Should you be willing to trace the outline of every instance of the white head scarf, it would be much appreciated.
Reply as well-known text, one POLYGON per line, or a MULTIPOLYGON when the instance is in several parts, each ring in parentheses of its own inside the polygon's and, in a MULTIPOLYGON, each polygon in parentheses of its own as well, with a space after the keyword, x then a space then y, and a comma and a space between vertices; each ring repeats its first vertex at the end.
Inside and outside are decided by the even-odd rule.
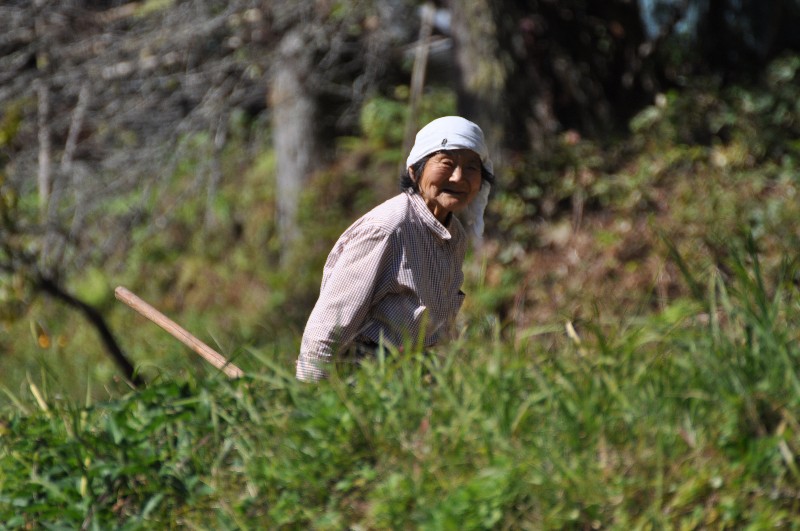
MULTIPOLYGON (((407 159, 406 167, 410 167, 423 158, 438 151, 447 150, 469 149, 478 154, 482 164, 490 174, 494 171, 482 131, 477 124, 458 116, 446 116, 434 120, 422 128, 416 135, 415 142, 407 159)), ((491 187, 486 181, 482 181, 481 189, 473 200, 465 209, 461 216, 467 228, 478 238, 482 237, 484 226, 483 215, 488 199, 491 187)))

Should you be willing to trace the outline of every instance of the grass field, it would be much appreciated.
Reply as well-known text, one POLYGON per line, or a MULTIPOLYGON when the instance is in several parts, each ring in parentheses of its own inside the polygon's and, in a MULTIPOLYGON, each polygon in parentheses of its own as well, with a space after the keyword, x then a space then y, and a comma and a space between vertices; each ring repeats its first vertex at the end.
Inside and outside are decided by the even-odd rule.
POLYGON ((164 380, 142 391, 101 403, 76 404, 48 395, 31 381, 34 402, 20 398, 2 416, 0 443, 0 519, 7 528, 155 528, 240 529, 269 527, 333 529, 553 529, 759 529, 800 528, 800 480, 796 455, 800 450, 800 396, 798 327, 800 315, 796 270, 788 265, 773 278, 763 278, 756 255, 743 255, 731 264, 732 276, 708 275, 700 298, 685 298, 651 317, 568 331, 515 330, 515 342, 489 326, 433 355, 385 356, 345 380, 335 378, 316 387, 295 382, 288 363, 276 363, 274 353, 251 351, 246 354, 257 371, 237 382, 215 375, 182 381, 164 380))

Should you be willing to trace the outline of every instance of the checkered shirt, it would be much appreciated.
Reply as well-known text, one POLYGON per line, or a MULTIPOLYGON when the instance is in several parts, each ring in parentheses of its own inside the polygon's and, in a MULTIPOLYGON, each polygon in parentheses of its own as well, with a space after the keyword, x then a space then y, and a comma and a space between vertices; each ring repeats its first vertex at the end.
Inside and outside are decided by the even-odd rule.
POLYGON ((355 345, 385 343, 400 347, 407 341, 417 342, 420 338, 424 347, 431 347, 449 333, 465 296, 460 290, 463 280, 462 266, 466 251, 466 234, 460 222, 452 215, 447 228, 435 218, 420 195, 409 191, 388 200, 360 218, 342 234, 330 253, 325 264, 319 298, 307 322, 296 367, 296 378, 305 381, 317 381, 326 377, 331 363, 347 357, 345 353, 355 345))

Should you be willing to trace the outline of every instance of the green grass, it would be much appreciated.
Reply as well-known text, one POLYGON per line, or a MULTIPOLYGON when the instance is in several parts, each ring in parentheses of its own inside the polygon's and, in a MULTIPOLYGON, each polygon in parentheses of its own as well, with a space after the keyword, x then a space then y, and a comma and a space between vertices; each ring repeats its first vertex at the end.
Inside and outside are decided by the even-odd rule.
POLYGON ((112 401, 78 406, 48 395, 38 404, 23 395, 3 416, 0 441, 0 519, 6 527, 95 528, 317 528, 497 529, 544 528, 685 529, 800 528, 800 480, 796 455, 800 449, 800 385, 798 381, 800 305, 795 270, 789 263, 767 279, 755 253, 739 252, 728 275, 715 272, 694 280, 705 285, 702 298, 677 301, 661 312, 612 325, 588 323, 582 336, 554 333, 552 341, 526 340, 512 346, 496 328, 468 335, 435 355, 380 358, 346 379, 335 378, 318 386, 296 383, 287 362, 274 362, 274 353, 250 351, 256 372, 236 383, 214 375, 205 380, 165 381, 112 401))

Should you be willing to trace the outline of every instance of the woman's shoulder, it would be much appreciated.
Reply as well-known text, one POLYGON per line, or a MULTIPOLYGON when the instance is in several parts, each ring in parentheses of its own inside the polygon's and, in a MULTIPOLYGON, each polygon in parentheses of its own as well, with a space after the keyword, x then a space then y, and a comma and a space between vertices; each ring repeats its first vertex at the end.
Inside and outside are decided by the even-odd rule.
POLYGON ((406 193, 400 193, 377 206, 368 212, 359 220, 362 225, 367 225, 388 231, 393 231, 403 222, 410 208, 410 199, 406 193))

